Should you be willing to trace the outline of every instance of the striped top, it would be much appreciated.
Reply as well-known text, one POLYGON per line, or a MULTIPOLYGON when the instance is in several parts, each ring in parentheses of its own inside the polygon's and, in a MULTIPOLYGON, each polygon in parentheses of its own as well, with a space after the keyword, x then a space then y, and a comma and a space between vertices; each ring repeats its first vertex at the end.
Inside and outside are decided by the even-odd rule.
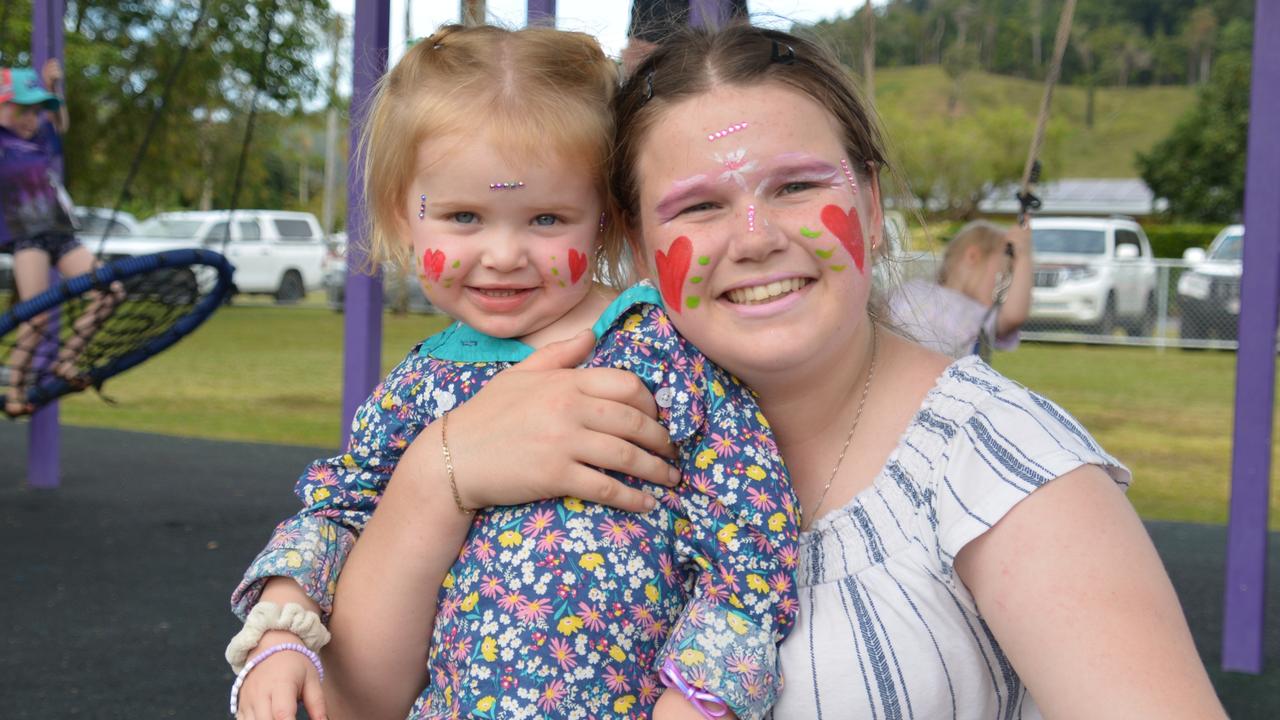
POLYGON ((789 638, 779 649, 786 686, 773 712, 773 718, 851 719, 856 718, 1041 718, 1041 714, 976 609, 974 600, 954 572, 954 557, 969 542, 990 528, 1024 497, 1047 482, 1087 463, 1101 466, 1122 488, 1128 488, 1130 473, 1100 447, 1066 411, 996 372, 975 356, 958 359, 937 380, 875 481, 844 507, 821 518, 801 538, 798 584, 801 613, 789 638))

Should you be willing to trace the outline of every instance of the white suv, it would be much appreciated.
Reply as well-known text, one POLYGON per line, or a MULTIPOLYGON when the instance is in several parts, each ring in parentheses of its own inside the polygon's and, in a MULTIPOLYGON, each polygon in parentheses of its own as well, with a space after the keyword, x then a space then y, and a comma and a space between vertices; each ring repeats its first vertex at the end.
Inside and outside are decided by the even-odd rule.
POLYGON ((1037 217, 1032 222, 1032 237, 1036 261, 1030 322, 1037 327, 1083 327, 1098 334, 1109 335, 1121 324, 1131 336, 1149 336, 1154 321, 1157 272, 1149 241, 1138 223, 1128 218, 1037 217))
POLYGON ((228 225, 228 211, 172 212, 158 214, 142 222, 132 238, 107 238, 103 252, 107 259, 146 254, 179 248, 201 247, 222 253, 235 268, 234 285, 237 292, 270 294, 283 303, 301 300, 306 292, 320 287, 326 247, 319 223, 312 213, 263 210, 237 210, 234 214, 234 222, 228 225))

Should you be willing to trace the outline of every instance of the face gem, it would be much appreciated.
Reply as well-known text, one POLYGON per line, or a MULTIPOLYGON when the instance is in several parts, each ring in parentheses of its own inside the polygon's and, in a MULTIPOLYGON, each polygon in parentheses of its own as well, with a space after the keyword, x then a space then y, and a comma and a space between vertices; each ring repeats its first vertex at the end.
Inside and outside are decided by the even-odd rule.
POLYGON ((851 169, 847 159, 841 158, 840 163, 844 174, 854 194, 857 194, 858 188, 856 177, 851 169))
POLYGON ((750 123, 744 122, 738 122, 722 130, 711 133, 707 136, 707 140, 711 142, 748 128, 750 123))
POLYGON ((421 220, 425 218, 425 211, 426 195, 422 194, 420 197, 420 205, 418 211, 418 218, 421 220))
POLYGON ((496 182, 489 185, 490 190, 494 190, 521 189, 525 187, 525 183, 522 181, 513 181, 511 182, 496 182))

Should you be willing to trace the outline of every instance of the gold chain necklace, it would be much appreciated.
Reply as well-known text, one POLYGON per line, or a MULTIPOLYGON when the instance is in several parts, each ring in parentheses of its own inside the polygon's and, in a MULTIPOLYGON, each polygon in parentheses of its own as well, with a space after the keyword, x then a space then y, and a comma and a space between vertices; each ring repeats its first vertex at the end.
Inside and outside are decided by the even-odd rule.
MULTIPOLYGON (((810 513, 811 517, 815 519, 825 500, 844 458, 860 420, 874 375, 878 353, 878 333, 876 325, 873 321, 869 369, 857 410, 835 465, 816 504, 810 513)), ((812 526, 812 520, 806 525, 801 525, 807 529, 812 526)))

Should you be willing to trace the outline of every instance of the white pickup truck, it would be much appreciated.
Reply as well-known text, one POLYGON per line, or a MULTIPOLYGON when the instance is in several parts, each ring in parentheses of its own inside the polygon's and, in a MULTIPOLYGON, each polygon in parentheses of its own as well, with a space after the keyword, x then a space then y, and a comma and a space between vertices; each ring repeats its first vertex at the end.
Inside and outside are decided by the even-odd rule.
POLYGON ((322 286, 322 266, 326 251, 323 233, 317 220, 311 213, 268 210, 236 210, 230 223, 226 210, 160 213, 140 223, 135 234, 128 237, 109 237, 103 244, 103 258, 109 260, 182 248, 201 247, 223 253, 235 269, 233 280, 236 292, 270 294, 280 302, 295 302, 303 298, 307 291, 322 286))

